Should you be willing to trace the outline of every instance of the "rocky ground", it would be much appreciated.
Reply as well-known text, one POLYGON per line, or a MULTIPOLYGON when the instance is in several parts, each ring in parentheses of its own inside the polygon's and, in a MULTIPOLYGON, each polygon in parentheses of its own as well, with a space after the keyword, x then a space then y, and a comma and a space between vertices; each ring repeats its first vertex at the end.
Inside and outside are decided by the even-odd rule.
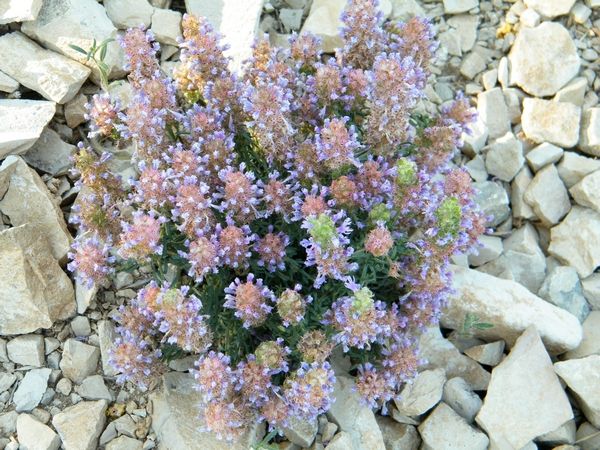
MULTIPOLYGON (((489 215, 493 232, 483 237, 480 253, 453 261, 457 295, 450 303, 439 327, 432 328, 420 339, 426 364, 415 381, 390 408, 390 417, 381 417, 360 406, 340 361, 337 403, 316 423, 294 423, 280 449, 342 450, 411 449, 600 449, 600 272, 600 182, 600 110, 599 103, 600 0, 566 0, 380 0, 385 16, 401 20, 416 14, 431 17, 441 42, 423 109, 433 112, 462 90, 479 110, 479 120, 454 163, 466 166, 479 191, 478 202, 489 215), (465 331, 465 317, 476 323, 465 331)), ((0 0, 0 195, 0 449, 152 449, 217 449, 232 448, 198 432, 196 397, 188 372, 191 360, 175 361, 160 387, 148 395, 115 384, 115 373, 106 360, 114 335, 111 314, 146 282, 143 274, 120 273, 109 290, 98 291, 74 284, 65 270, 66 256, 74 231, 67 226, 70 208, 78 195, 68 171, 75 144, 85 137, 85 103, 98 89, 99 73, 68 45, 87 47, 141 23, 151 26, 162 46, 163 70, 171 71, 178 58, 176 43, 182 11, 208 15, 228 40, 236 67, 247 56, 256 33, 267 32, 274 43, 285 45, 287 34, 305 29, 320 35, 329 51, 337 47, 337 19, 346 0, 185 0, 0 0)), ((110 44, 106 59, 112 71, 110 91, 126 103, 128 89, 117 44, 110 44)), ((128 149, 115 149, 114 169, 127 177, 131 172, 128 149)), ((246 443, 264 434, 263 427, 249 430, 246 443)))

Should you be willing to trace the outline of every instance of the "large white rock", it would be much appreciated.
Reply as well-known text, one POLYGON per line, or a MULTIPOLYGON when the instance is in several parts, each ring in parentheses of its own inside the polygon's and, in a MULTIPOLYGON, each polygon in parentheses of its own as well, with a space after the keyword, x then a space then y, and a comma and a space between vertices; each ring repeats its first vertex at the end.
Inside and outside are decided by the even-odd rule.
POLYGON ((526 156, 527 161, 535 173, 547 165, 555 163, 560 160, 564 153, 563 149, 552 144, 547 143, 543 143, 529 151, 526 156))
POLYGON ((581 180, 587 175, 600 169, 600 160, 598 160, 584 156, 574 152, 565 152, 557 167, 559 175, 565 184, 567 188, 570 188, 581 180))
POLYGON ((458 14, 466 12, 470 10, 479 6, 479 0, 443 0, 444 8, 446 14, 458 14))
POLYGON ((484 450, 488 449, 489 439, 485 434, 468 424, 466 420, 457 414, 454 410, 444 403, 440 403, 437 407, 418 428, 424 443, 423 448, 435 450, 451 450, 455 449, 484 450))
POLYGON ((511 130, 510 118, 504 95, 501 88, 495 88, 478 94, 477 101, 477 109, 482 120, 487 127, 490 139, 494 139, 503 136, 511 130))
POLYGON ((21 154, 28 150, 37 140, 40 136, 44 128, 51 120, 56 110, 56 106, 54 102, 27 100, 0 100, 0 160, 11 154, 21 154))
POLYGON ((391 0, 392 6, 392 10, 391 19, 396 20, 406 21, 411 18, 415 16, 425 16, 425 12, 417 0, 391 0))
POLYGON ((524 3, 529 7, 533 9, 543 16, 548 18, 552 18, 563 15, 568 14, 575 2, 575 0, 524 0, 524 3))
POLYGON ((591 311, 583 324, 583 338, 581 344, 575 349, 564 354, 565 359, 574 359, 586 357, 592 355, 600 355, 600 311, 591 311))
POLYGON ((547 226, 556 225, 569 211, 571 207, 569 196, 555 166, 551 164, 539 171, 535 176, 524 193, 524 199, 532 208, 539 219, 547 226))
POLYGON ((509 182, 514 178, 521 168, 525 160, 523 156, 523 150, 521 141, 516 138, 512 132, 508 132, 507 134, 499 138, 490 145, 486 157, 486 168, 489 174, 498 178, 503 181, 509 182))
POLYGON ((600 428, 600 389, 597 388, 600 386, 600 355, 592 355, 584 358, 571 360, 555 363, 554 367, 556 372, 566 383, 574 393, 583 412, 586 417, 595 427, 600 428))
POLYGON ((154 9, 146 0, 105 0, 104 5, 107 14, 118 29, 125 29, 142 26, 147 29, 150 26, 154 9))
POLYGON ((57 132, 48 127, 45 128, 37 142, 22 156, 29 165, 37 169, 56 177, 61 175, 65 175, 72 166, 71 157, 76 152, 77 147, 62 140, 57 132))
POLYGON ((187 12, 199 16, 205 16, 217 31, 223 36, 224 42, 230 46, 225 54, 232 58, 231 70, 238 73, 242 67, 242 62, 250 57, 252 53, 252 46, 258 34, 258 27, 263 5, 263 0, 185 0, 187 12))
POLYGON ((52 424, 60 436, 65 450, 93 450, 97 449, 98 438, 103 430, 106 420, 107 401, 103 400, 93 402, 83 401, 73 406, 67 408, 53 417, 52 424))
POLYGON ((600 156, 600 108, 591 108, 584 111, 582 118, 580 140, 579 148, 586 153, 595 156, 600 156))
POLYGON ((162 9, 156 8, 152 17, 152 27, 151 29, 155 36, 157 41, 161 43, 178 46, 178 38, 181 38, 182 34, 181 25, 182 16, 179 12, 168 9, 162 9))
POLYGON ((471 387, 463 378, 456 377, 447 381, 444 386, 443 395, 442 400, 469 423, 473 422, 474 418, 482 406, 482 401, 477 394, 474 393, 471 387))
POLYGON ((571 103, 549 101, 545 100, 530 98, 526 98, 523 102, 522 127, 525 134, 528 138, 537 143, 549 142, 563 148, 568 148, 573 147, 578 143, 581 112, 581 108, 571 103))
POLYGON ((0 167, 0 178, 5 177, 8 181, 8 188, 0 203, 0 211, 9 217, 12 225, 17 226, 29 223, 35 226, 44 237, 48 240, 55 258, 60 262, 65 262, 72 240, 62 212, 49 192, 47 187, 37 173, 32 169, 18 156, 8 156, 0 167), (27 208, 22 207, 27 204, 27 208))
POLYGON ((15 408, 17 412, 30 411, 38 406, 47 388, 48 380, 52 370, 48 368, 41 368, 39 369, 33 369, 27 372, 25 376, 21 381, 17 389, 14 394, 13 400, 15 404, 15 408))
MULTIPOLYGON (((520 30, 509 54, 509 58, 511 70, 510 75, 510 84, 519 86, 526 92, 532 95, 541 97, 553 95, 577 75, 580 65, 580 61, 575 45, 568 32, 561 24, 552 22, 545 22, 535 28, 523 27, 520 30)), ((547 2, 547 0, 540 0, 540 2, 547 2)), ((556 1, 565 3, 563 0, 556 1)))
POLYGON ((535 218, 536 216, 533 210, 524 200, 524 194, 533 179, 533 175, 528 167, 524 166, 518 174, 516 175, 511 184, 511 194, 512 214, 515 219, 523 219, 530 220, 535 218))
POLYGON ((0 71, 0 92, 12 93, 16 91, 19 87, 19 83, 15 80, 4 73, 0 71))
POLYGON ((50 328, 56 320, 65 320, 75 313, 75 302, 72 284, 67 275, 63 272, 53 256, 45 236, 31 225, 27 224, 0 232, 0 250, 2 254, 0 261, 0 335, 29 333, 41 328, 50 328))
POLYGON ((20 414, 17 419, 17 425, 16 423, 18 441, 21 447, 28 450, 59 450, 61 441, 58 435, 49 427, 39 421, 29 414, 20 414))
POLYGON ((592 274, 600 264, 600 213, 590 209, 574 205, 566 218, 558 225, 551 229, 551 239, 548 252, 562 262, 575 268, 581 278, 585 278, 592 274))
POLYGON ((45 361, 44 343, 44 339, 43 335, 37 334, 29 334, 15 337, 8 342, 6 348, 8 356, 12 362, 26 366, 39 367, 43 366, 45 361))
POLYGON ((553 369, 552 362, 534 326, 530 326, 516 342, 511 352, 492 372, 492 376, 482 408, 476 418, 477 422, 487 433, 494 449, 520 449, 538 436, 554 430, 573 417, 569 401, 553 369))
POLYGON ((548 350, 553 353, 562 353, 575 348, 580 344, 582 337, 582 329, 578 319, 568 312, 549 303, 533 294, 518 283, 494 277, 481 272, 457 266, 452 266, 454 285, 457 294, 452 297, 442 315, 441 322, 445 327, 457 330, 461 329, 467 314, 474 314, 479 321, 492 324, 493 328, 472 330, 473 335, 488 340, 504 339, 511 346, 523 331, 532 325, 537 328, 548 350))
MULTIPOLYGON (((69 45, 76 45, 86 50, 92 47, 94 38, 98 44, 108 39, 115 39, 117 35, 117 30, 106 14, 105 9, 95 0, 45 0, 36 20, 23 23, 21 31, 37 41, 47 48, 58 52, 92 68, 92 78, 97 82, 99 78, 99 71, 94 62, 86 61, 86 56, 72 49, 69 45)), ((124 62, 123 53, 118 42, 114 41, 108 44, 105 61, 111 71, 111 78, 120 77, 126 73, 122 69, 124 62)))
POLYGON ((406 385, 395 400, 395 405, 400 413, 407 416, 418 416, 428 411, 436 405, 440 400, 442 396, 444 384, 446 382, 445 369, 441 368, 438 369, 421 371, 412 383, 406 385))
POLYGON ((264 424, 258 425, 250 429, 235 443, 219 440, 211 433, 204 433, 200 431, 202 424, 198 417, 198 406, 200 402, 200 395, 194 387, 195 382, 191 374, 172 372, 164 376, 161 390, 150 395, 150 400, 152 404, 152 427, 164 449, 209 450, 246 450, 262 438, 264 431, 264 424))
POLYGON ((14 32, 0 36, 0 52, 2 56, 0 60, 0 69, 23 85, 39 93, 47 99, 62 104, 72 99, 77 93, 91 72, 89 68, 60 54, 44 49, 20 32, 14 32))
POLYGON ((586 176, 578 183, 572 187, 569 191, 577 203, 582 206, 588 207, 600 212, 600 170, 586 176))
POLYGON ((100 355, 98 347, 86 344, 72 338, 65 341, 62 358, 60 362, 60 368, 65 376, 76 383, 82 383, 85 378, 94 373, 96 370, 100 355))
POLYGON ((5 24, 13 22, 19 22, 33 20, 37 17, 43 2, 43 0, 2 0, 0 3, 0 24, 5 24))

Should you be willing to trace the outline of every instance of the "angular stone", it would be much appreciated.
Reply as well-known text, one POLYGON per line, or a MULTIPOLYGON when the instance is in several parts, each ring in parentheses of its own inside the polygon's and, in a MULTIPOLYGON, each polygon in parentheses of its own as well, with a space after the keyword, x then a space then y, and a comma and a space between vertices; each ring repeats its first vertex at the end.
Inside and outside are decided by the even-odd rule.
POLYGON ((142 450, 143 446, 142 442, 127 436, 120 436, 115 439, 111 440, 106 446, 106 450, 142 450))
POLYGON ((56 177, 58 176, 65 175, 72 166, 71 157, 77 150, 76 146, 64 142, 56 132, 50 128, 46 127, 37 142, 22 156, 29 165, 37 169, 56 177))
POLYGON ((194 388, 194 378, 189 374, 172 372, 164 375, 161 391, 152 393, 149 398, 152 403, 152 428, 165 449, 208 450, 246 450, 262 438, 264 431, 264 423, 248 429, 240 439, 235 443, 219 440, 211 433, 203 433, 198 431, 202 424, 198 417, 198 405, 200 401, 200 395, 194 388))
MULTIPOLYGON (((448 24, 452 27, 456 29, 459 39, 462 52, 467 52, 473 49, 474 46, 477 39, 477 35, 479 20, 479 16, 467 14, 456 15, 447 19, 448 24)), ((420 14, 423 16, 426 14, 420 14)))
POLYGON ((232 58, 231 69, 235 72, 239 72, 242 66, 242 62, 252 56, 252 45, 257 36, 259 21, 263 5, 263 0, 185 0, 186 8, 188 13, 206 17, 213 26, 223 37, 223 42, 229 45, 229 50, 225 53, 232 58))
POLYGON ((411 18, 417 16, 424 16, 425 12, 419 3, 415 0, 392 0, 392 9, 391 20, 397 20, 406 21, 411 18))
POLYGON ((121 29, 125 29, 142 26, 147 29, 152 21, 152 16, 154 12, 154 8, 149 4, 147 0, 104 0, 104 6, 107 14, 117 28, 121 29))
POLYGON ((473 51, 464 58, 462 63, 460 67, 460 72, 463 76, 469 80, 473 80, 478 74, 485 70, 487 66, 485 57, 481 52, 477 51, 473 51))
POLYGON ((531 207, 524 200, 524 194, 533 179, 530 169, 525 165, 515 177, 511 185, 511 195, 512 211, 514 219, 523 219, 530 220, 536 217, 535 213, 531 207))
POLYGON ((600 108, 591 108, 584 111, 582 115, 580 141, 579 149, 585 153, 595 156, 600 156, 600 108))
POLYGON ((290 417, 290 422, 289 426, 283 429, 284 436, 291 442, 302 447, 310 447, 315 439, 318 429, 317 421, 315 420, 311 421, 301 420, 295 417, 290 417))
POLYGON ((556 225, 569 211, 571 206, 568 193, 554 165, 548 165, 537 173, 528 187, 524 194, 524 199, 532 208, 538 218, 547 226, 556 225))
POLYGON ((15 22, 21 22, 36 19, 44 0, 3 0, 0 4, 0 25, 15 22))
POLYGON ((495 227, 507 219, 510 215, 509 200, 506 191, 497 183, 489 181, 472 183, 476 193, 475 197, 475 201, 485 216, 490 218, 486 225, 491 227, 495 227))
POLYGON ((527 161, 535 173, 547 165, 552 164, 558 161, 562 158, 564 152, 561 148, 549 143, 543 143, 529 151, 526 156, 527 161))
POLYGON ((548 252, 560 261, 575 268, 581 278, 585 278, 592 274, 600 264, 600 213, 590 209, 574 205, 566 218, 558 226, 551 228, 551 239, 548 252))
POLYGON ((446 14, 458 14, 466 12, 470 10, 479 6, 479 0, 443 0, 444 8, 446 14))
POLYGON ((575 0, 524 0, 525 4, 529 7, 534 9, 538 12, 543 16, 551 19, 552 18, 563 15, 568 14, 575 2, 575 0))
POLYGON ((590 313, 583 323, 583 338, 581 344, 575 349, 564 354, 565 359, 572 359, 583 358, 592 355, 600 355, 600 311, 591 311, 590 313))
POLYGON ((28 450, 58 450, 60 447, 61 441, 59 437, 51 428, 37 420, 32 415, 26 414, 20 414, 17 419, 17 425, 16 423, 18 441, 21 447, 28 450))
POLYGON ((584 76, 575 78, 563 88, 559 90, 556 94, 554 98, 555 101, 565 102, 569 102, 581 107, 583 106, 585 94, 587 89, 587 80, 584 76))
POLYGON ((354 382, 350 378, 343 376, 338 376, 336 382, 335 388, 333 396, 335 400, 327 414, 329 420, 337 424, 341 430, 349 434, 351 438, 353 446, 352 448, 356 450, 385 450, 385 446, 381 432, 376 423, 375 416, 370 408, 363 406, 357 393, 353 390, 354 382))
POLYGON ((576 424, 574 419, 571 419, 556 429, 550 432, 544 434, 536 438, 536 442, 543 443, 551 445, 570 444, 574 443, 576 438, 576 424))
POLYGON ((541 287, 538 295, 553 304, 568 311, 583 322, 589 313, 590 309, 583 294, 582 287, 577 272, 573 267, 565 266, 556 266, 548 275, 541 287))
POLYGON ((587 357, 579 359, 574 359, 555 363, 554 368, 557 374, 565 381, 569 388, 573 391, 584 414, 591 424, 600 429, 600 391, 598 388, 600 381, 600 355, 592 355, 587 357))
POLYGON ((510 132, 499 138, 493 143, 489 147, 486 157, 486 167, 489 174, 498 178, 503 181, 509 182, 514 178, 521 168, 525 160, 523 156, 523 150, 521 141, 516 138, 512 132, 510 132))
POLYGON ((377 423, 382 433, 385 445, 387 450, 418 450, 421 440, 415 427, 410 425, 398 423, 387 417, 377 415, 376 418, 377 423))
POLYGON ((561 450, 595 450, 600 448, 600 431, 589 423, 585 422, 577 429, 576 438, 579 442, 580 440, 579 447, 573 446, 567 449, 558 449, 561 450))
POLYGON ((181 24, 182 17, 181 13, 167 9, 155 9, 152 18, 152 25, 151 29, 155 36, 158 42, 170 45, 178 46, 178 38, 182 37, 181 24))
POLYGON ((87 97, 83 94, 78 94, 74 99, 64 105, 64 113, 67 126, 71 128, 75 128, 80 125, 86 122, 87 107, 86 106, 88 102, 87 97))
POLYGON ((57 106, 52 102, 28 100, 0 100, 0 159, 4 159, 7 155, 24 153, 35 143, 40 136, 44 128, 50 121, 54 115, 57 106))
POLYGON ((113 376, 117 374, 117 372, 109 362, 109 354, 116 337, 115 329, 113 323, 109 320, 100 320, 97 325, 97 329, 99 338, 99 342, 103 372, 105 376, 113 376))
POLYGON ((580 124, 581 108, 570 103, 556 102, 532 98, 524 98, 523 105, 522 126, 525 134, 528 138, 537 143, 549 142, 563 148, 568 148, 573 147, 579 142, 579 130, 580 124))
POLYGON ((478 345, 465 350, 465 354, 481 364, 492 366, 498 365, 502 359, 505 346, 504 341, 500 340, 495 342, 478 345))
MULTIPOLYGON (((511 86, 516 84, 529 94, 540 97, 553 95, 577 75, 580 67, 580 60, 575 45, 568 32, 561 24, 552 22, 545 22, 534 28, 522 27, 519 32, 509 54, 509 60, 511 68, 510 79, 511 86)), ((548 0, 530 0, 544 3, 548 0)), ((555 2, 566 3, 561 0, 555 2)))
POLYGON ((468 261, 470 265, 477 267, 494 260, 500 256, 503 252, 503 245, 501 237, 494 236, 482 235, 479 239, 478 243, 475 249, 476 253, 468 255, 468 261))
POLYGON ((60 367, 64 375, 76 383, 81 383, 87 377, 95 372, 100 354, 99 350, 97 347, 82 343, 74 339, 68 339, 65 343, 62 358, 60 363, 60 367))
POLYGON ((52 255, 51 250, 45 237, 31 225, 27 224, 0 232, 0 246, 2 253, 0 260, 0 335, 29 333, 41 328, 50 328, 56 320, 64 320, 74 314, 75 308, 74 294, 71 281, 62 270, 52 255))
POLYGON ((0 52, 3 56, 0 60, 0 69, 23 85, 41 94, 46 99, 62 104, 72 99, 77 93, 91 72, 89 68, 60 54, 44 49, 20 32, 14 32, 0 36, 0 52))
POLYGON ((0 202, 0 211, 9 217, 12 225, 17 226, 28 224, 34 225, 37 230, 48 240, 55 258, 60 262, 66 261, 67 254, 70 249, 72 238, 69 232, 62 212, 49 192, 47 187, 37 173, 28 167, 21 157, 15 156, 8 156, 0 167, 0 174, 5 171, 12 171, 10 176, 8 189, 0 202), (22 207, 27 204, 27 208, 22 207))
POLYGON ((0 71, 0 92, 12 93, 16 91, 18 89, 19 85, 17 81, 0 71))
POLYGON ((600 169, 600 160, 598 160, 580 155, 574 152, 565 152, 561 160, 557 166, 558 171, 560 176, 567 188, 570 188, 583 179, 587 175, 600 169))
POLYGON ((335 436, 330 442, 327 446, 327 450, 344 450, 353 449, 353 443, 351 435, 347 432, 342 431, 335 435, 335 436))
POLYGON ((478 115, 476 121, 470 125, 471 134, 463 133, 462 138, 464 144, 461 151, 469 156, 474 157, 478 154, 485 145, 488 138, 488 129, 486 125, 483 121, 480 115, 478 115))
POLYGON ((551 360, 535 327, 531 326, 519 337, 510 353, 492 372, 492 376, 482 408, 476 418, 477 423, 487 432, 493 448, 511 448, 520 449, 538 436, 555 429, 574 416, 569 401, 553 369, 551 360))
POLYGON ((511 130, 510 118, 502 89, 498 88, 493 89, 480 93, 477 98, 477 110, 483 121, 486 124, 490 138, 494 139, 504 135, 511 130))
POLYGON ((459 377, 455 377, 447 381, 444 387, 442 399, 444 403, 448 404, 451 408, 468 422, 472 423, 475 417, 481 408, 482 402, 478 395, 474 393, 472 389, 465 380, 459 377))
POLYGON ((49 377, 51 373, 51 369, 47 368, 43 368, 39 369, 33 369, 27 372, 14 394, 13 400, 15 404, 16 412, 29 411, 37 407, 46 391, 49 377))
POLYGON ((100 400, 93 402, 83 401, 73 406, 67 408, 53 417, 52 424, 60 436, 65 450, 96 450, 98 439, 105 425, 107 404, 106 400, 100 400))
POLYGON ((434 407, 441 400, 444 384, 446 381, 445 371, 442 367, 438 369, 421 371, 412 383, 406 385, 395 400, 395 404, 399 413, 408 416, 418 416, 425 413, 434 407))
POLYGON ((519 284, 511 281, 499 279, 481 272, 452 265, 453 283, 457 294, 450 299, 440 321, 445 327, 457 330, 462 328, 466 314, 474 314, 480 322, 493 324, 493 328, 471 330, 473 335, 487 340, 502 339, 509 345, 513 344, 521 333, 528 327, 533 325, 538 329, 544 343, 550 352, 557 354, 576 348, 582 340, 582 329, 578 320, 571 314, 541 299, 519 284))
POLYGON ((26 366, 39 367, 43 366, 45 361, 44 354, 44 337, 41 335, 32 334, 30 335, 26 335, 18 336, 9 341, 7 345, 7 352, 10 360, 15 363, 26 366))
POLYGON ((101 375, 93 375, 84 379, 80 386, 76 390, 79 395, 83 398, 89 400, 100 400, 104 399, 109 402, 113 402, 113 396, 106 386, 103 379, 101 375))
POLYGON ((600 273, 595 273, 586 278, 582 280, 581 279, 583 290, 584 295, 592 307, 593 310, 600 310, 600 273))
POLYGON ((422 357, 426 361, 421 368, 422 370, 437 368, 441 368, 445 369, 447 378, 461 377, 466 380, 473 389, 478 390, 485 390, 489 381, 490 374, 477 363, 473 360, 462 354, 459 351, 452 343, 443 337, 438 326, 434 326, 425 331, 419 339, 419 350, 422 357))
MULTIPOLYGON (((91 61, 86 61, 86 57, 69 46, 75 45, 86 50, 92 46, 94 38, 98 44, 110 38, 115 39, 118 32, 106 14, 105 10, 96 0, 45 0, 36 20, 23 23, 21 31, 37 41, 47 48, 53 50, 90 67, 94 80, 98 83, 100 73, 96 65, 91 61)), ((121 76, 125 73, 122 68, 124 64, 123 53, 118 42, 114 41, 107 44, 107 53, 104 61, 109 67, 111 74, 111 78, 121 76)))
POLYGON ((600 212, 600 170, 599 170, 586 176, 579 182, 572 187, 569 191, 577 203, 582 206, 591 208, 599 212, 600 212))
POLYGON ((473 450, 485 450, 488 448, 489 440, 487 436, 470 425, 450 407, 444 403, 440 403, 438 406, 418 428, 424 445, 423 448, 441 450, 448 450, 462 448, 473 450))

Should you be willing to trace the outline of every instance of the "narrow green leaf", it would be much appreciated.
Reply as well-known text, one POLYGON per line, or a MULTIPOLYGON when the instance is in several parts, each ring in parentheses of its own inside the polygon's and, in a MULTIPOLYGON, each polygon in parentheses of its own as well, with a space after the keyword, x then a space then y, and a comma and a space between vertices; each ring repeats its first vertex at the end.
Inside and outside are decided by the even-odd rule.
POLYGON ((76 51, 85 55, 89 54, 88 53, 87 51, 82 48, 76 45, 70 44, 69 43, 69 47, 76 51))

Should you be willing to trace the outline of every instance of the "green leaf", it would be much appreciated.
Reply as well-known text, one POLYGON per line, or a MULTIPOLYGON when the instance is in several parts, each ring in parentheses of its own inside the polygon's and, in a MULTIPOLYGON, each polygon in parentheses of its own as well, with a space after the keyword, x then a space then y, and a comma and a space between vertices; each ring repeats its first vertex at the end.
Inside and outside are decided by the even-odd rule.
POLYGON ((100 56, 100 60, 103 62, 106 56, 107 50, 107 42, 105 42, 101 45, 100 56))
POLYGON ((474 328, 482 330, 487 329, 493 328, 494 326, 494 325, 490 323, 481 322, 473 325, 474 328))
POLYGON ((78 46, 73 44, 69 44, 69 47, 74 50, 85 55, 89 54, 88 53, 87 51, 82 48, 78 46))

